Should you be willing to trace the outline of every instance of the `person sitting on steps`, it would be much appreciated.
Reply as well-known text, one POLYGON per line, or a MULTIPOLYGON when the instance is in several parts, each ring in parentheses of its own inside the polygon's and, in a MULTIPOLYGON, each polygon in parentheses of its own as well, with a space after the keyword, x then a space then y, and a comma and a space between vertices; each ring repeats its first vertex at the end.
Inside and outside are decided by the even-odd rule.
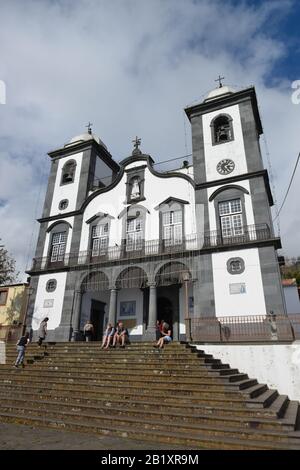
POLYGON ((92 341, 93 336, 94 332, 94 327, 90 320, 88 320, 84 326, 84 334, 86 342, 88 342, 92 341))
POLYGON ((125 348, 125 342, 128 342, 128 332, 127 328, 125 328, 122 322, 118 322, 116 330, 114 337, 113 343, 113 347, 116 347, 116 343, 122 345, 119 347, 125 348))
POLYGON ((115 332, 115 328, 113 327, 111 323, 108 323, 105 332, 104 332, 102 344, 100 349, 108 349, 113 340, 115 332))
POLYGON ((154 346, 160 349, 164 348, 164 344, 166 343, 170 343, 172 341, 171 332, 170 326, 165 322, 164 321, 161 332, 161 337, 154 346))

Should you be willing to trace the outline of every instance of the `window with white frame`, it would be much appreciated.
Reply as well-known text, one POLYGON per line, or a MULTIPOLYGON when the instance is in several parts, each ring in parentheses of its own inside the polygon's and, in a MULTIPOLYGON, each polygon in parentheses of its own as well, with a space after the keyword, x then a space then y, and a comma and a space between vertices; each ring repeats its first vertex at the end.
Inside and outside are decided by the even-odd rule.
POLYGON ((104 223, 106 224, 99 224, 92 227, 92 257, 97 256, 105 254, 107 252, 109 235, 109 227, 108 223, 104 223))
POLYGON ((234 199, 229 201, 219 202, 219 213, 221 225, 222 235, 224 237, 228 237, 235 236, 243 234, 243 225, 242 206, 241 199, 234 199))
POLYGON ((66 247, 67 234, 64 230, 64 232, 58 232, 53 234, 52 236, 51 257, 51 262, 54 262, 63 261, 66 247))
POLYGON ((143 243, 143 222, 141 218, 129 218, 126 222, 126 251, 131 251, 138 250, 142 249, 143 243))
POLYGON ((163 238, 165 246, 170 246, 180 244, 182 243, 183 230, 182 227, 182 210, 176 210, 174 211, 170 211, 163 213, 163 238))

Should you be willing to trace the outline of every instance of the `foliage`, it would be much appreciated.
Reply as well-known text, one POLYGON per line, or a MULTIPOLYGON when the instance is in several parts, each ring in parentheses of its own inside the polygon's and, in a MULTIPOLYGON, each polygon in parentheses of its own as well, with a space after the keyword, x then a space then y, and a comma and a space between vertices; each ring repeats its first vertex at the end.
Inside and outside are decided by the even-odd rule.
MULTIPOLYGON (((16 283, 18 278, 19 273, 16 272, 16 263, 15 259, 10 256, 8 252, 3 245, 0 244, 0 285, 12 283, 16 283)), ((0 241, 1 243, 1 238, 0 241)))

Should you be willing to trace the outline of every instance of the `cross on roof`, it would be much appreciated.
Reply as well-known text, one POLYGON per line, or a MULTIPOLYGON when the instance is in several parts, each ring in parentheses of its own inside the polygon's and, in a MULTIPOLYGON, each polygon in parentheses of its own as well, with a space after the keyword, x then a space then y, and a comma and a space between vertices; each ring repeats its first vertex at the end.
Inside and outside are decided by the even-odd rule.
POLYGON ((90 127, 94 124, 90 122, 84 127, 87 127, 88 129, 88 133, 91 134, 92 134, 92 127, 90 127))
POLYGON ((215 81, 215 82, 219 82, 219 87, 220 89, 223 85, 222 84, 222 80, 226 77, 221 77, 219 74, 219 76, 215 81))
POLYGON ((138 150, 140 145, 141 145, 141 138, 139 138, 136 136, 137 137, 133 140, 131 141, 134 143, 134 147, 137 151, 138 150))

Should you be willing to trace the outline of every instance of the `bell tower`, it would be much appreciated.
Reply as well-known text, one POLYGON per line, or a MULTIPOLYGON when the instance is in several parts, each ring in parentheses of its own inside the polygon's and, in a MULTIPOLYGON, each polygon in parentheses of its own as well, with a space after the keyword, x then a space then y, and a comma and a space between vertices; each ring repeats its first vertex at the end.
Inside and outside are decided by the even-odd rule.
POLYGON ((210 92, 204 101, 185 109, 192 126, 193 159, 195 180, 195 202, 204 208, 204 230, 210 246, 206 250, 204 285, 198 308, 205 315, 238 315, 242 310, 249 313, 264 314, 271 311, 281 315, 285 311, 276 249, 281 247, 280 239, 275 237, 270 209, 273 203, 267 171, 264 167, 259 142, 259 138, 263 131, 258 109, 256 93, 254 87, 237 91, 222 85, 221 80, 219 87, 210 92), (249 293, 255 294, 255 276, 260 287, 257 292, 257 301, 253 302, 249 293), (230 266, 239 266, 234 276, 230 266), (240 292, 235 298, 230 292, 239 292, 240 288, 240 292), (220 287, 225 282, 223 296, 220 287))

